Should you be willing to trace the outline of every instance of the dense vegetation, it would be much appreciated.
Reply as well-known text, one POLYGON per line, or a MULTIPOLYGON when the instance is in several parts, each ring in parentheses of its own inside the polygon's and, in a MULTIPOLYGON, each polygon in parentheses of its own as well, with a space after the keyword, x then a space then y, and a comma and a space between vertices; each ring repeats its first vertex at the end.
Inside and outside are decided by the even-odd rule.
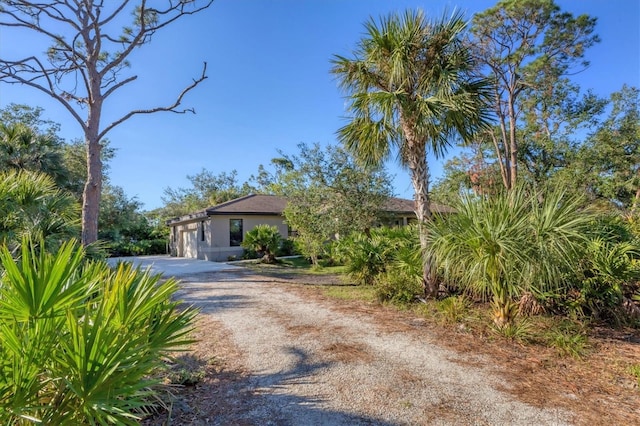
MULTIPOLYGON (((188 177, 192 187, 165 190, 164 207, 143 213, 141 204, 108 181, 108 161, 114 154, 105 140, 100 143, 106 183, 102 185, 98 234, 102 243, 80 249, 73 241, 80 237, 80 204, 87 173, 84 142, 60 140, 57 125, 44 119, 42 109, 12 104, 0 111, 0 401, 0 419, 7 424, 134 423, 149 408, 155 382, 151 377, 169 351, 182 344, 194 313, 170 301, 177 285, 120 265, 113 271, 95 257, 165 253, 168 233, 164 220, 251 193, 279 194, 292 200, 284 214, 295 235, 296 249, 315 266, 342 264, 353 283, 372 290, 380 301, 416 307, 433 304, 454 323, 472 307, 481 309, 494 331, 509 337, 523 336, 532 318, 547 318, 559 324, 573 324, 552 338, 571 355, 584 343, 582 328, 591 324, 640 327, 640 89, 625 85, 605 100, 572 82, 571 74, 585 65, 588 48, 598 42, 594 18, 562 12, 552 0, 506 0, 473 18, 468 32, 461 14, 434 22, 413 11, 368 22, 352 59, 335 56, 332 69, 348 93, 352 120, 338 132, 344 146, 299 145, 296 153, 282 153, 247 182, 238 183, 236 171, 215 173, 205 169, 188 177), (390 179, 381 164, 395 148, 400 163, 410 171, 416 192, 417 225, 401 228, 377 227, 386 221, 379 208, 390 194, 390 179), (461 154, 449 160, 443 177, 430 189, 426 152, 444 155, 457 136, 461 154), (431 199, 453 207, 456 213, 439 216, 430 213, 431 199)), ((243 246, 271 264, 278 253, 293 251, 291 239, 282 242, 276 228, 261 226, 247 233, 243 246)))
POLYGON ((6 247, 0 250, 0 261, 3 272, 0 281, 0 419, 3 424, 134 424, 158 402, 154 397, 159 381, 151 374, 163 368, 165 357, 173 350, 184 344, 195 312, 191 309, 177 310, 178 302, 170 300, 177 287, 175 280, 160 282, 158 277, 133 269, 130 264, 121 264, 114 270, 102 262, 86 262, 84 251, 72 241, 64 244, 54 253, 46 252, 46 244, 36 245, 24 238, 16 260, 6 247))

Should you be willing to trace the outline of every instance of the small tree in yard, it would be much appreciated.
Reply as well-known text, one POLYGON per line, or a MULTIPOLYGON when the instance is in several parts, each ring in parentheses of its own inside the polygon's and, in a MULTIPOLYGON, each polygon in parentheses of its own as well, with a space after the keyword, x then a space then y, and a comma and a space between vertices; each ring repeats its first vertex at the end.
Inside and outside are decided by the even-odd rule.
MULTIPOLYGON (((206 62, 200 76, 178 94, 174 102, 163 106, 128 110, 107 125, 102 122, 102 113, 108 99, 125 86, 137 79, 136 75, 122 77, 121 72, 129 66, 128 59, 135 49, 149 43, 156 32, 183 17, 197 13, 207 8, 214 1, 170 0, 149 2, 142 0, 135 3, 126 0, 106 2, 102 0, 61 0, 53 2, 43 2, 16 0, 0 0, 0 27, 25 30, 45 37, 52 44, 42 58, 32 52, 22 59, 0 58, 0 82, 25 85, 41 91, 62 104, 79 124, 83 132, 86 147, 88 176, 84 187, 82 211, 82 244, 86 245, 96 241, 98 236, 98 216, 102 183, 101 142, 108 132, 135 115, 167 111, 177 113, 193 112, 192 109, 178 109, 185 95, 206 79, 206 62), (132 24, 118 29, 118 22, 133 14, 132 24)), ((2 36, 9 38, 8 32, 2 36)))
POLYGON ((275 253, 281 244, 282 239, 277 227, 264 224, 257 226, 246 234, 242 246, 247 249, 252 249, 262 255, 262 262, 267 263, 275 263, 276 259, 275 253))

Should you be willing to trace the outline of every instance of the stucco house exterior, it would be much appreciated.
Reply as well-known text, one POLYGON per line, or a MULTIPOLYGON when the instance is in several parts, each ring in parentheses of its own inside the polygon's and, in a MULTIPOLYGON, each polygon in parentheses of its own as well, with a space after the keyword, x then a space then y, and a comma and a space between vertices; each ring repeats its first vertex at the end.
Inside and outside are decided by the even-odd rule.
MULTIPOLYGON (((245 234, 259 224, 275 225, 283 238, 290 237, 291 231, 284 219, 283 212, 287 204, 287 199, 279 196, 251 194, 167 221, 167 225, 171 228, 170 235, 170 254, 174 256, 214 261, 225 261, 234 256, 239 257, 243 254, 242 242, 245 234)), ((383 209, 387 213, 392 226, 404 226, 415 220, 414 201, 391 197, 383 209)), ((432 211, 445 213, 450 211, 448 207, 432 204, 432 211)))

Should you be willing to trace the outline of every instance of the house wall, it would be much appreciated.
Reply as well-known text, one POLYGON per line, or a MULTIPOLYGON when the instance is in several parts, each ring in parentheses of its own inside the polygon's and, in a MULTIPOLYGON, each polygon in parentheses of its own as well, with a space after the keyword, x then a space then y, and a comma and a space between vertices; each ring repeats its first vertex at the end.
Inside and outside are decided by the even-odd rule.
POLYGON ((283 239, 288 237, 288 229, 283 217, 271 215, 216 215, 203 220, 198 220, 173 226, 172 233, 178 236, 173 243, 171 252, 173 256, 195 258, 212 261, 227 261, 231 256, 241 257, 244 251, 243 247, 230 247, 230 219, 243 219, 243 236, 259 224, 265 224, 277 227, 283 239), (185 244, 192 239, 195 232, 196 242, 195 254, 185 244), (204 242, 202 239, 201 228, 204 227, 204 242))

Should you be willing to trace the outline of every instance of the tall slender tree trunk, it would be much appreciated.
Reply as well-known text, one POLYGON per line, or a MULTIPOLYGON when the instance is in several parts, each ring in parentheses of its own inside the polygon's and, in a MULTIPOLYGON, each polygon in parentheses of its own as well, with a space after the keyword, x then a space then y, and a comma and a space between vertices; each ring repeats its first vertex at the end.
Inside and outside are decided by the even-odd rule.
POLYGON ((98 222, 102 183, 102 168, 101 153, 102 147, 99 139, 100 133, 100 119, 103 99, 100 93, 99 78, 92 78, 91 81, 95 82, 91 88, 92 93, 88 108, 88 117, 86 122, 85 141, 86 146, 87 174, 87 180, 84 187, 82 209, 82 231, 81 242, 84 247, 98 240, 98 222))
POLYGON ((92 139, 87 138, 86 142, 87 150, 87 180, 85 184, 83 193, 82 216, 82 245, 86 246, 98 240, 98 218, 100 201, 102 184, 102 177, 101 146, 97 138, 92 139))
MULTIPOLYGON (((429 173, 426 152, 426 146, 424 142, 411 142, 408 136, 408 151, 407 158, 414 190, 415 209, 418 221, 418 225, 423 267, 423 288, 425 297, 430 298, 436 298, 438 294, 438 285, 435 265, 432 257, 429 253, 428 230, 427 224, 432 218, 429 195, 429 173)), ((414 132, 405 130, 405 136, 414 134, 414 132)))
POLYGON ((516 119, 515 104, 514 106, 515 99, 510 97, 508 106, 509 110, 509 125, 510 163, 510 172, 509 187, 506 189, 513 189, 517 182, 517 159, 518 149, 516 137, 516 119))

